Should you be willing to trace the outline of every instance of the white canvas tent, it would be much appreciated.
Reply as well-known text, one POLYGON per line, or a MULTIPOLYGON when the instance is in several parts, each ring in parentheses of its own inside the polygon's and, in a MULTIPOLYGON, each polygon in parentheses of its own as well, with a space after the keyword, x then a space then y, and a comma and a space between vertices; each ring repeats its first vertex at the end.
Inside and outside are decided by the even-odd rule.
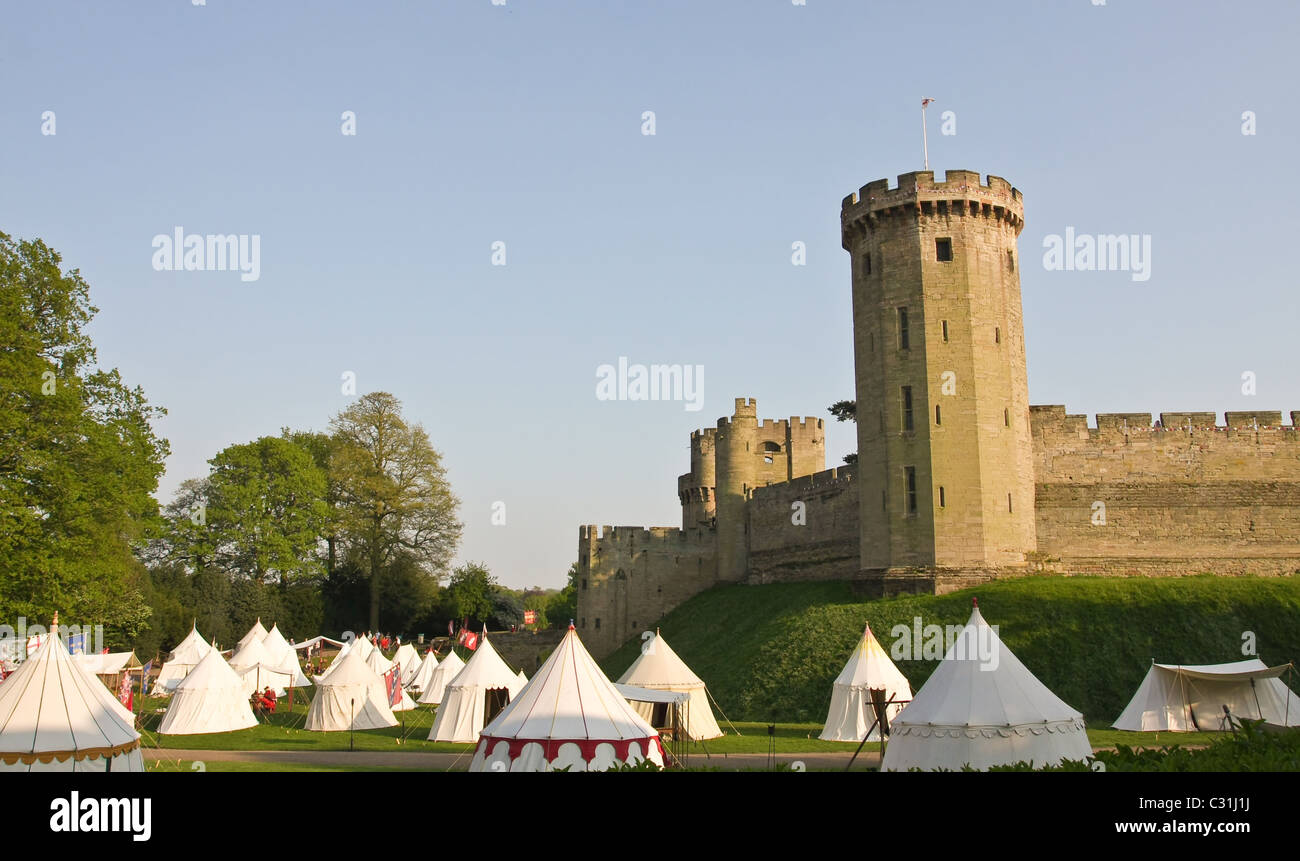
POLYGON ((387 694, 383 680, 373 672, 354 649, 332 664, 328 673, 316 677, 317 692, 306 717, 305 729, 324 732, 374 729, 395 726, 398 722, 388 704, 387 694))
POLYGON ((279 630, 278 625, 274 625, 262 642, 263 647, 273 660, 277 661, 277 668, 281 671, 291 675, 287 687, 304 687, 311 684, 299 665, 297 651, 285 639, 279 630))
POLYGON ((1280 677, 1291 669, 1290 663, 1268 668, 1259 658, 1242 661, 1210 665, 1183 665, 1153 664, 1131 701, 1113 725, 1116 729, 1138 731, 1211 731, 1232 728, 1227 724, 1224 706, 1237 719, 1263 720, 1277 726, 1300 726, 1300 700, 1280 677))
POLYGON ((522 691, 483 729, 469 771, 547 771, 568 766, 572 771, 602 771, 623 763, 635 763, 647 758, 661 766, 665 763, 657 731, 647 723, 597 666, 571 626, 563 640, 522 691))
MULTIPOLYGON (((59 636, 47 636, 37 651, 0 684, 0 772, 81 771, 144 771, 139 734, 134 728, 134 717, 113 695, 100 680, 73 661, 59 636)), ((57 629, 57 615, 52 627, 57 629)))
POLYGON ((823 731, 819 737, 824 740, 860 742, 865 738, 877 742, 881 736, 871 698, 871 689, 884 690, 884 700, 895 700, 884 710, 891 724, 911 698, 910 684, 875 638, 868 624, 841 673, 834 679, 831 702, 823 731))
POLYGON ((282 667, 282 658, 273 657, 268 653, 261 639, 251 639, 238 649, 229 660, 230 667, 243 678, 246 686, 246 695, 251 695, 254 690, 259 691, 268 687, 275 689, 277 696, 283 695, 285 686, 294 681, 295 673, 285 671, 282 667))
MULTIPOLYGON (((618 680, 618 684, 657 690, 673 691, 687 693, 689 697, 685 710, 686 731, 692 740, 715 739, 723 734, 718 725, 711 709, 705 684, 670 647, 657 630, 655 636, 644 641, 640 655, 618 680)), ((632 705, 645 720, 651 720, 656 706, 652 703, 637 702, 632 705)))
POLYGON ((476 742, 483 727, 493 715, 486 714, 504 697, 507 702, 515 697, 523 686, 516 675, 503 661, 484 634, 480 639, 477 650, 461 671, 447 685, 428 738, 432 741, 476 742))
POLYGON ((260 641, 264 640, 268 632, 261 623, 259 617, 255 623, 244 636, 237 642, 236 651, 237 651, 245 646, 250 642, 254 640, 260 641))
POLYGON ((415 675, 407 685, 408 690, 421 693, 428 687, 435 671, 439 664, 431 649, 423 658, 415 675))
POLYGON ((213 647, 203 639, 194 626, 191 631, 176 647, 168 660, 162 666, 152 688, 155 693, 170 692, 206 655, 213 647))
POLYGON ((216 649, 212 649, 188 675, 178 684, 159 728, 158 733, 180 735, 227 732, 245 729, 258 724, 249 703, 249 692, 245 682, 216 649))
POLYGON ((422 661, 416 649, 408 643, 398 647, 393 660, 401 666, 401 681, 404 687, 410 685, 417 675, 422 665, 422 661))
MULTIPOLYGON (((451 681, 465 668, 466 664, 459 656, 453 648, 443 660, 435 666, 424 686, 421 695, 417 701, 421 704, 428 704, 439 705, 444 698, 447 684, 451 681)), ((425 661, 432 660, 432 656, 425 661)))
POLYGON ((1089 758, 1092 754, 1082 715, 1053 694, 1007 648, 975 607, 968 622, 933 673, 894 722, 880 770, 960 770, 966 765, 983 771, 992 766, 1027 761, 1039 766, 1089 758))
POLYGON ((134 651, 113 653, 79 654, 69 656, 80 666, 88 672, 98 676, 115 676, 125 671, 137 671, 143 668, 134 651))

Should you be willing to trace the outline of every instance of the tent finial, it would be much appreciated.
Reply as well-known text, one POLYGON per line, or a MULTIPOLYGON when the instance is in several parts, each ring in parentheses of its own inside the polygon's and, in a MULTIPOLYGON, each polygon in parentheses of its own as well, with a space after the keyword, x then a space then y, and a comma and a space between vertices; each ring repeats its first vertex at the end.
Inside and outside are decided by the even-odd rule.
POLYGON ((973 596, 972 600, 972 604, 973 608, 978 608, 978 598, 973 596))

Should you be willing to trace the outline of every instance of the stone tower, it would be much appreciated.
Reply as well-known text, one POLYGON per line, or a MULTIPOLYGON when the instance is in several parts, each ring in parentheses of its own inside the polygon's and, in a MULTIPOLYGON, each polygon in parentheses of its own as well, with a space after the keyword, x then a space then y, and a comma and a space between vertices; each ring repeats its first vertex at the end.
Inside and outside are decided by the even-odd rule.
POLYGON ((731 418, 719 418, 715 434, 716 488, 717 576, 720 582, 741 582, 745 577, 748 565, 748 544, 746 530, 746 503, 757 481, 758 429, 756 401, 751 398, 736 398, 735 413, 731 418))
POLYGON ((871 183, 842 202, 842 245, 851 255, 860 494, 861 568, 883 581, 883 592, 946 590, 1007 568, 1024 569, 1027 555, 1036 550, 1034 476, 1017 248, 1023 217, 1021 193, 994 175, 982 186, 978 172, 949 171, 941 183, 926 171, 901 175, 894 190, 885 179, 871 183))

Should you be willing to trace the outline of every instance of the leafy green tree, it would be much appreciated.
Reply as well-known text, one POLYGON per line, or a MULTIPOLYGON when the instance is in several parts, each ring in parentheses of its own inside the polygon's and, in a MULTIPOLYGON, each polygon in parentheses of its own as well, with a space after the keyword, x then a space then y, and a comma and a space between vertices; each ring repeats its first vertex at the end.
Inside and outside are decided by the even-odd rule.
POLYGON ((470 562, 457 567, 452 573, 447 589, 453 611, 457 620, 470 619, 471 623, 488 621, 493 611, 492 595, 496 586, 496 580, 483 563, 470 562))
POLYGON ((330 473, 339 490, 339 533, 369 579, 369 628, 379 629, 382 573, 400 553, 410 554, 436 580, 446 569, 460 539, 461 525, 455 516, 458 503, 446 479, 440 456, 419 424, 409 425, 401 416, 399 399, 383 391, 364 395, 331 421, 336 446, 332 452, 330 473))
POLYGON ((115 626, 131 637, 145 626, 149 609, 144 600, 134 546, 158 512, 153 496, 169 446, 155 434, 150 423, 165 412, 148 404, 141 389, 127 387, 116 370, 98 369, 95 349, 84 329, 98 310, 89 303, 89 287, 77 270, 63 272, 61 257, 41 241, 17 241, 0 232, 0 618, 22 617, 45 623, 58 610, 64 620, 115 626))
MULTIPOLYGON (((842 400, 832 404, 829 408, 829 412, 839 421, 851 421, 856 422, 856 401, 846 400, 842 400)), ((846 464, 853 464, 858 462, 858 453, 855 452, 845 455, 843 459, 846 464)))
POLYGON ((214 536, 214 563, 229 572, 243 575, 261 583, 272 579, 285 586, 294 577, 314 575, 322 571, 319 550, 329 514, 326 502, 326 477, 305 449, 284 438, 263 437, 250 443, 229 446, 211 460, 212 470, 207 481, 207 528, 214 536))
POLYGON ((577 615, 577 582, 579 570, 576 562, 571 565, 567 577, 566 587, 552 595, 546 609, 546 614, 550 622, 557 625, 566 625, 577 615))
POLYGON ((489 594, 489 600, 492 608, 489 620, 492 626, 504 629, 514 626, 523 627, 523 618, 524 604, 520 596, 514 591, 497 585, 489 594))

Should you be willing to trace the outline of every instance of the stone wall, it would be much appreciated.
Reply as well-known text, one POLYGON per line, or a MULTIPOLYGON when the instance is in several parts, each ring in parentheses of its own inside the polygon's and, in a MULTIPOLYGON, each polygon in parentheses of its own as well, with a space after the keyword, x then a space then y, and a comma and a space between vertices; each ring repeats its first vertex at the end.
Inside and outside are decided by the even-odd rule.
POLYGON ((714 530, 703 528, 691 529, 594 526, 580 526, 577 631, 592 654, 602 657, 650 626, 671 609, 717 582, 716 539, 714 530))
POLYGON ((1225 574, 1293 574, 1300 568, 1300 433, 1276 412, 1228 413, 1225 425, 1216 425, 1214 413, 1163 413, 1156 424, 1149 413, 1099 414, 1096 427, 1088 427, 1086 416, 1067 415, 1063 406, 1044 406, 1031 409, 1035 448, 1036 518, 1040 555, 1052 569, 1067 573, 1154 576, 1205 573, 1225 574))
POLYGON ((747 582, 752 584, 814 580, 847 580, 856 577, 860 567, 858 541, 858 498, 855 466, 842 466, 771 486, 756 488, 748 505, 749 571, 747 582), (802 513, 795 510, 795 503, 803 503, 802 513))

